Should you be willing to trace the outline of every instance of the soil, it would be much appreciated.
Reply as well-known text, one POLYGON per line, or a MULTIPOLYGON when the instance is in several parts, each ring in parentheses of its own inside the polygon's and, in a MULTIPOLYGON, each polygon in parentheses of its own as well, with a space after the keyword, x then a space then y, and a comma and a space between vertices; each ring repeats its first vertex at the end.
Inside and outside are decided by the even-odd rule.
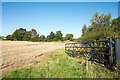
POLYGON ((58 49, 61 49, 65 47, 64 43, 58 42, 35 42, 21 41, 0 41, 1 42, 2 42, 2 64, 1 69, 3 74, 4 73, 8 72, 12 70, 16 70, 24 67, 32 65, 33 67, 35 63, 33 62, 38 61, 41 59, 45 59, 44 58, 43 56, 44 56, 49 53, 49 52, 54 51, 58 49))

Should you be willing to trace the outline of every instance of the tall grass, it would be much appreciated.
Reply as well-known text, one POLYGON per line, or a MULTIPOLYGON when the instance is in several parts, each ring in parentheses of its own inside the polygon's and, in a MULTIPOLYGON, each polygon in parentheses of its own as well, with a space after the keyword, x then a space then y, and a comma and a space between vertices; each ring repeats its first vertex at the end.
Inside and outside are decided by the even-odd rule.
POLYGON ((41 62, 38 61, 34 63, 38 64, 34 67, 31 67, 23 68, 19 70, 15 70, 10 72, 11 73, 5 74, 4 73, 3 78, 114 78, 118 77, 116 72, 112 71, 110 71, 110 70, 100 66, 96 65, 95 65, 89 61, 88 60, 88 64, 87 65, 85 60, 80 60, 76 58, 71 57, 64 53, 64 49, 60 49, 62 50, 58 50, 54 52, 51 52, 48 56, 47 54, 46 59, 41 62))

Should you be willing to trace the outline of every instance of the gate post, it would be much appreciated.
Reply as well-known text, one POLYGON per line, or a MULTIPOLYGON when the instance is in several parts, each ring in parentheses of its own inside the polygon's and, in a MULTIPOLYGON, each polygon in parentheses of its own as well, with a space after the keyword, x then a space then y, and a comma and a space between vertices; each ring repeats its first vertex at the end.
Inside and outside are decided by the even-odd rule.
POLYGON ((116 39, 115 42, 115 59, 120 65, 120 39, 116 39))
POLYGON ((66 52, 66 42, 65 44, 65 54, 66 52))

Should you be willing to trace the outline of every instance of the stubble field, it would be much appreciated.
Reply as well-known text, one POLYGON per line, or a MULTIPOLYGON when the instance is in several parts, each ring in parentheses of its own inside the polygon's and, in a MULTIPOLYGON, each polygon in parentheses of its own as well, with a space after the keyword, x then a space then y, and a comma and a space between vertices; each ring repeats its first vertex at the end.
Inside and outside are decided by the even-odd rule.
POLYGON ((64 43, 58 42, 35 42, 19 41, 1 41, 2 43, 2 66, 1 68, 3 73, 9 72, 9 71, 18 69, 28 66, 33 66, 36 64, 33 62, 40 61, 40 59, 44 59, 44 56, 47 54, 49 54, 49 52, 54 51, 58 50, 56 49, 60 49, 64 48, 64 43))

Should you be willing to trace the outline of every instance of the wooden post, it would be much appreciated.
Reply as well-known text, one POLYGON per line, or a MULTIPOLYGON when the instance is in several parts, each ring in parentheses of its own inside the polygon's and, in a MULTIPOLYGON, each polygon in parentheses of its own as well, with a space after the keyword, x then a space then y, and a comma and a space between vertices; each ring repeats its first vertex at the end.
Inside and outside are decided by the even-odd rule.
POLYGON ((116 39, 115 42, 115 57, 117 58, 115 58, 118 63, 120 64, 120 39, 116 39))

